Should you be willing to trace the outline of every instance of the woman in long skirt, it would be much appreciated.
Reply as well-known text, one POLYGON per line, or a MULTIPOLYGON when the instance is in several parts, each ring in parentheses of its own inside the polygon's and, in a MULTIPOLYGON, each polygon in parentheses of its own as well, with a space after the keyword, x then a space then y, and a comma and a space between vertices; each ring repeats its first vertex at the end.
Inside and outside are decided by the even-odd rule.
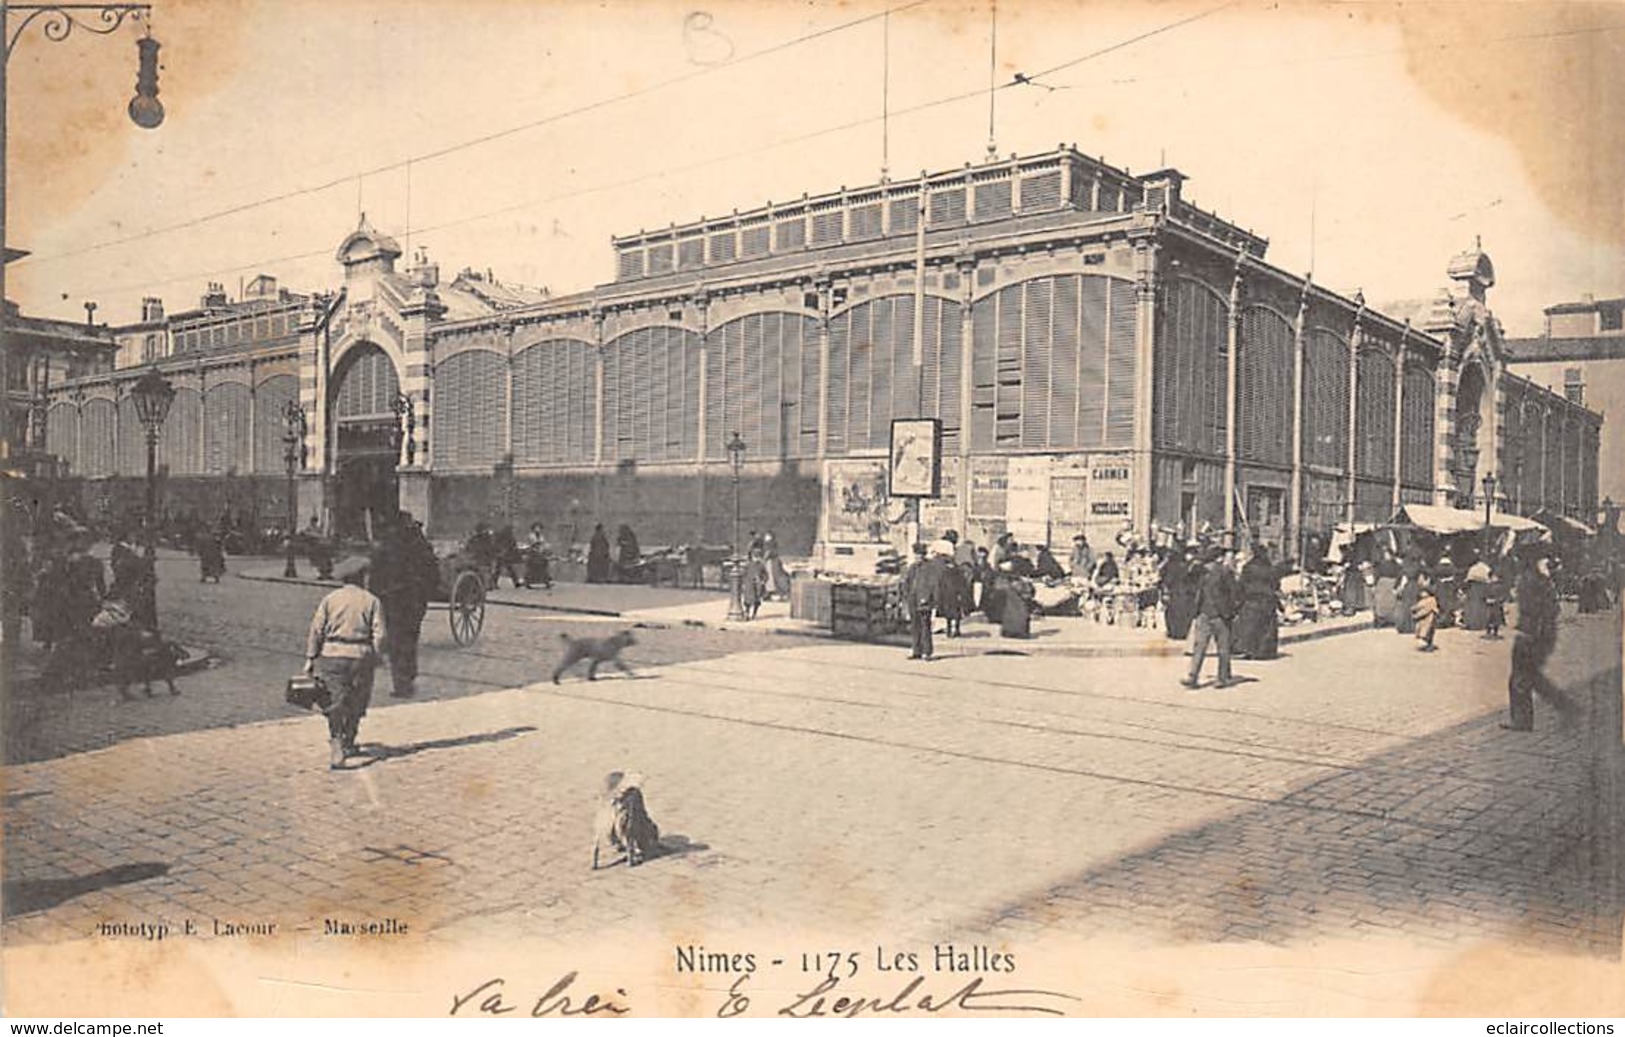
POLYGON ((1395 623, 1399 633, 1407 635, 1414 634, 1416 630, 1416 618, 1414 611, 1420 593, 1420 582, 1423 570, 1421 559, 1413 548, 1406 556, 1401 565, 1401 579, 1396 590, 1395 623))
POLYGON ((783 563, 774 533, 769 529, 763 539, 763 554, 773 595, 782 600, 789 601, 791 584, 790 577, 783 563))
POLYGON ((944 568, 938 594, 937 615, 945 620, 945 636, 952 638, 960 636, 962 619, 967 609, 969 593, 963 572, 952 560, 951 543, 939 541, 947 550, 941 552, 944 556, 944 568))
POLYGON ((1242 570, 1241 579, 1242 608, 1236 626, 1235 647, 1238 655, 1251 659, 1274 659, 1278 654, 1278 626, 1280 577, 1265 546, 1260 545, 1242 570))
POLYGON ((589 543, 587 562, 587 579, 589 583, 608 583, 611 561, 609 540, 600 522, 595 527, 589 543))
POLYGON ((1162 597, 1165 602, 1165 632, 1167 639, 1184 640, 1188 635, 1194 616, 1196 601, 1196 584, 1189 565, 1189 553, 1187 549, 1176 547, 1170 553, 1163 567, 1161 578, 1162 597))
POLYGON ((1351 560, 1345 564, 1339 593, 1342 603, 1344 615, 1353 615, 1370 607, 1370 595, 1366 580, 1371 568, 1369 564, 1364 562, 1357 564, 1351 560))
POLYGON ((1377 627, 1394 625, 1397 609, 1397 593, 1400 576, 1399 562, 1386 549, 1375 566, 1376 575, 1372 597, 1373 625, 1377 627))
POLYGON ((1488 596, 1489 584, 1492 574, 1490 567, 1481 558, 1468 568, 1463 586, 1462 601, 1462 625, 1466 630, 1481 631, 1486 628, 1488 613, 1488 596))

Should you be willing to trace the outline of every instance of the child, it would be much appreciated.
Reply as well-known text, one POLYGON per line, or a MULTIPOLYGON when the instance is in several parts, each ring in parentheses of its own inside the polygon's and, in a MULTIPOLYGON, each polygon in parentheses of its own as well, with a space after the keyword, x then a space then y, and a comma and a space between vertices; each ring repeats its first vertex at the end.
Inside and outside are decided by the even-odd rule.
POLYGON ((1434 636, 1440 611, 1439 602, 1433 580, 1423 576, 1418 583, 1418 597, 1412 609, 1412 617, 1416 620, 1415 635, 1421 643, 1418 650, 1426 652, 1435 651, 1434 636))

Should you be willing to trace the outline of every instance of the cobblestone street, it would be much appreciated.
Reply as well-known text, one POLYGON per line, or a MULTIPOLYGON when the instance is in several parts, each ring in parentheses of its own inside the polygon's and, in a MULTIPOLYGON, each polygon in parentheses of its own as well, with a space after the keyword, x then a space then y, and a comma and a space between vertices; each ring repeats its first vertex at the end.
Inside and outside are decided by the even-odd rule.
MULTIPOLYGON (((1560 954, 1618 954, 1620 907, 1608 882, 1608 756, 1588 727, 1560 730, 1543 710, 1534 736, 1500 730, 1509 644, 1446 630, 1437 655, 1418 655, 1411 639, 1376 630, 1291 646, 1280 661, 1237 664, 1247 683, 1229 691, 1180 689, 1181 660, 948 656, 927 667, 889 648, 684 630, 655 631, 630 653, 637 676, 515 687, 547 675, 559 620, 494 609, 487 638, 469 651, 427 641, 428 700, 378 703, 363 727, 364 766, 330 774, 320 718, 286 715, 279 683, 297 663, 297 630, 315 589, 225 583, 176 616, 171 627, 223 656, 220 667, 183 679, 184 695, 110 707, 110 692, 81 694, 69 709, 38 721, 34 761, 7 767, 5 943, 13 947, 91 938, 100 923, 195 925, 212 941, 214 923, 276 925, 275 940, 322 942, 327 919, 398 920, 432 943, 453 946, 476 939, 586 942, 609 933, 722 943, 734 932, 914 941, 977 941, 1019 947, 1050 940, 1101 938, 1145 947, 1239 941, 1286 947, 1369 936, 1440 948, 1493 939, 1560 954), (636 869, 590 870, 592 811, 605 772, 639 770, 668 853, 636 869), (264 608, 226 610, 212 597, 250 597, 264 608)), ((1566 618, 1552 674, 1571 690, 1618 702, 1619 615, 1566 618)))

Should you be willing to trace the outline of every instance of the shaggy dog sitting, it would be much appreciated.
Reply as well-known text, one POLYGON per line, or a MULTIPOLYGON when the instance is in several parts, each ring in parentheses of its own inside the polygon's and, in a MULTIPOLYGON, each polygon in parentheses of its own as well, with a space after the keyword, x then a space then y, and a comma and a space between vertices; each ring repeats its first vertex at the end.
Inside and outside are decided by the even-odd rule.
POLYGON ((599 869, 601 853, 606 848, 623 853, 627 864, 635 866, 660 852, 658 827, 646 811, 641 790, 642 778, 638 774, 624 775, 618 770, 606 776, 604 797, 597 810, 594 822, 593 869, 599 869))
POLYGON ((635 643, 633 632, 629 629, 606 638, 572 637, 566 633, 560 635, 566 646, 564 655, 552 675, 552 680, 556 685, 563 673, 582 659, 590 659, 587 673, 587 680, 595 680, 598 667, 606 662, 614 665, 621 671, 630 675, 633 671, 620 657, 620 653, 627 647, 635 643))

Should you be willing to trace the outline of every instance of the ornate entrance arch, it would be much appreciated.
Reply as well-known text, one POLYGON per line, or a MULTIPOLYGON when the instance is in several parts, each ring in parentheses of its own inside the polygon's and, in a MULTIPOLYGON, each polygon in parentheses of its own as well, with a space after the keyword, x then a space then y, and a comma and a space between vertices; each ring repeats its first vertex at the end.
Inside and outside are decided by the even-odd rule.
POLYGON ((333 437, 332 515, 335 535, 371 537, 376 521, 398 510, 398 483, 396 471, 399 458, 401 427, 396 401, 400 398, 399 378, 393 360, 379 346, 360 342, 346 351, 334 368, 328 405, 333 437))
POLYGON ((1453 472, 1458 503, 1476 500, 1479 494, 1477 478, 1480 473, 1494 470, 1494 446, 1490 438, 1493 431, 1492 413, 1493 397, 1484 368, 1479 362, 1469 362, 1462 367, 1456 392, 1454 457, 1455 461, 1453 472))

